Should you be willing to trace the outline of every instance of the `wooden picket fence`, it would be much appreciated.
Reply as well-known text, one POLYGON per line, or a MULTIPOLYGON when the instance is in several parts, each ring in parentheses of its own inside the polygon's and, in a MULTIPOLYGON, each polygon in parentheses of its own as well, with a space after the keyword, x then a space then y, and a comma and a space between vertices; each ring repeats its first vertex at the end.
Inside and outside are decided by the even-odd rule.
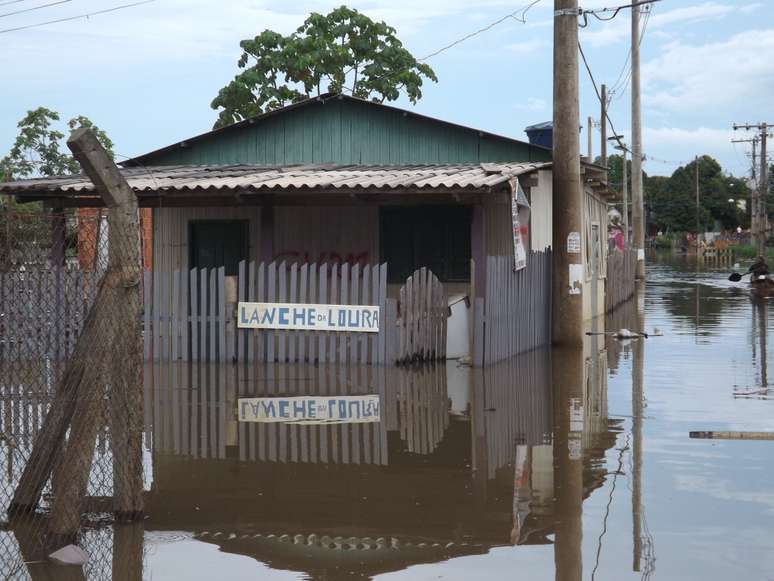
POLYGON ((486 298, 476 306, 474 337, 474 365, 487 365, 536 348, 549 344, 551 323, 551 251, 535 251, 528 254, 526 267, 514 273, 513 256, 488 256, 486 268, 486 298))
POLYGON ((297 362, 365 364, 382 364, 393 356, 388 348, 388 328, 395 325, 395 308, 387 302, 387 264, 378 265, 298 264, 241 262, 238 276, 226 277, 223 268, 183 271, 145 273, 145 361, 170 362, 180 360, 216 362, 297 362), (237 329, 235 313, 237 301, 315 304, 374 305, 380 307, 379 333, 327 331, 237 329))
POLYGON ((386 362, 387 346, 387 328, 395 323, 386 317, 387 265, 312 264, 258 263, 240 264, 239 288, 239 301, 353 305, 372 305, 380 307, 379 333, 328 331, 262 331, 258 333, 250 329, 239 330, 237 359, 241 361, 315 362, 322 363, 379 364, 386 362))
POLYGON ((93 301, 98 278, 96 271, 83 271, 65 266, 52 268, 32 268, 10 272, 0 273, 0 362, 21 361, 66 360, 73 350, 84 320, 93 301))
POLYGON ((607 263, 607 271, 605 295, 605 311, 610 312, 633 296, 636 289, 636 271, 637 255, 634 249, 625 249, 624 251, 613 250, 608 254, 607 263))
POLYGON ((447 319, 449 311, 445 290, 436 276, 428 268, 421 268, 414 272, 400 289, 400 317, 398 321, 398 332, 399 342, 397 362, 402 363, 445 359, 446 350, 447 319))

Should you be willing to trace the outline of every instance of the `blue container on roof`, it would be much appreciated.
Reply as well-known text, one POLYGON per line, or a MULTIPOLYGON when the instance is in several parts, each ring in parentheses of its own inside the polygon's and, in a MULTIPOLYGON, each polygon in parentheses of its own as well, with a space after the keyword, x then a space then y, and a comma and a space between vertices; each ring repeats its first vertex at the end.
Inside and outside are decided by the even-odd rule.
POLYGON ((553 125, 552 121, 545 122, 532 125, 525 128, 528 138, 530 144, 551 148, 553 144, 553 125))

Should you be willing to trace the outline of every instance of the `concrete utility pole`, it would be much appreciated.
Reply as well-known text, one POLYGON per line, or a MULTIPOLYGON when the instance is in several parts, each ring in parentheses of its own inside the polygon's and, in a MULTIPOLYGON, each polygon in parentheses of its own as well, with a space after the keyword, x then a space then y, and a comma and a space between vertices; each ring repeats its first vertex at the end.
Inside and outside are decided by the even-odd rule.
POLYGON ((749 212, 750 210, 751 227, 751 231, 754 241, 757 240, 757 198, 758 189, 757 178, 757 170, 756 165, 757 161, 757 144, 759 137, 755 134, 752 138, 746 139, 732 139, 731 143, 751 143, 752 148, 751 159, 751 179, 754 186, 751 195, 749 212))
POLYGON ((642 147, 640 89, 640 40, 639 36, 640 6, 633 6, 631 16, 631 52, 632 130, 632 210, 633 232, 633 246, 637 253, 637 260, 636 277, 642 281, 645 277, 645 269, 644 252, 645 240, 642 165, 642 147))
POLYGON ((577 22, 578 10, 577 0, 554 0, 553 104, 553 220, 552 343, 578 347, 583 345, 583 289, 584 273, 582 257, 582 230, 583 202, 581 186, 579 133, 578 26, 577 22))
POLYGON ((623 159, 622 162, 622 178, 623 182, 622 187, 623 209, 624 239, 626 248, 628 248, 630 243, 629 226, 629 219, 628 182, 627 151, 625 145, 623 145, 617 148, 621 150, 623 159))
MULTIPOLYGON (((768 230, 768 224, 766 202, 769 187, 768 176, 767 143, 769 124, 764 122, 756 124, 734 124, 732 129, 758 130, 761 145, 760 156, 761 160, 759 185, 753 192, 753 197, 751 205, 751 228, 757 253, 761 256, 765 254, 766 241, 768 230)), ((754 153, 753 155, 753 167, 755 166, 754 153)))
POLYGON ((696 228, 697 240, 696 238, 697 250, 699 246, 700 226, 700 203, 699 180, 699 157, 695 155, 694 181, 695 189, 696 215, 696 228))
POLYGON ((590 115, 587 119, 588 126, 587 143, 587 159, 589 163, 593 163, 593 119, 590 115))
POLYGON ((600 122, 600 132, 601 136, 600 141, 600 151, 601 165, 607 167, 607 93, 606 84, 601 84, 601 98, 600 105, 601 103, 600 122))

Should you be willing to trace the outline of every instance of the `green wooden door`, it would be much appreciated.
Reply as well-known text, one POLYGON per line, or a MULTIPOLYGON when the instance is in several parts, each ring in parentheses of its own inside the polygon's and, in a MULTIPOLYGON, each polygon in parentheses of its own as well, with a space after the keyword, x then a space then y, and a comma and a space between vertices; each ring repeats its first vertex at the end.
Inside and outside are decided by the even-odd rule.
POLYGON ((248 220, 208 220, 206 221, 194 221, 190 223, 189 238, 190 258, 189 262, 190 268, 210 268, 225 267, 225 276, 234 276, 238 274, 238 265, 240 261, 248 259, 248 220))

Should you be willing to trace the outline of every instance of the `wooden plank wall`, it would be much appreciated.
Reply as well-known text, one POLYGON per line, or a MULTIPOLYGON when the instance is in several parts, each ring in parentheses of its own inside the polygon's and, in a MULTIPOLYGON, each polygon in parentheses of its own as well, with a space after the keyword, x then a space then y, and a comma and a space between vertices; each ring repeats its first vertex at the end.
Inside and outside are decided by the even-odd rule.
MULTIPOLYGON (((483 333, 483 353, 479 353, 481 347, 474 344, 474 363, 487 365, 548 344, 550 340, 551 292, 551 251, 529 252, 526 267, 518 272, 513 272, 513 258, 509 256, 488 256, 486 274, 486 296, 484 304, 484 331, 476 334, 477 340, 483 333)), ((475 321, 479 320, 477 311, 475 321)))
POLYGON ((436 276, 428 268, 420 268, 410 276, 400 290, 400 317, 398 321, 398 336, 399 341, 397 363, 442 360, 446 355, 447 321, 449 310, 445 290, 436 276))
POLYGON ((633 296, 636 289, 636 251, 632 249, 625 249, 624 251, 614 250, 609 252, 607 260, 607 271, 605 295, 605 311, 610 312, 633 296))

